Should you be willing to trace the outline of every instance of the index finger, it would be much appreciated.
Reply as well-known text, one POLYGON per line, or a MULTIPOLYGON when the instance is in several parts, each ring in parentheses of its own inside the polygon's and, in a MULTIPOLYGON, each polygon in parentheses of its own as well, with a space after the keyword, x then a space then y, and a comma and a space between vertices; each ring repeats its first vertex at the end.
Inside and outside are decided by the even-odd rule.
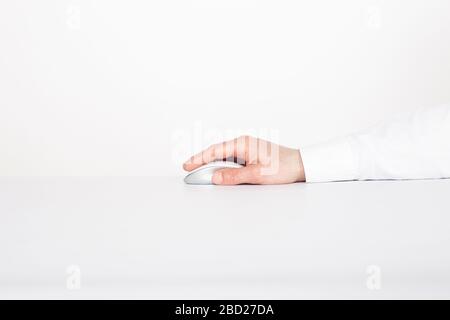
POLYGON ((241 158, 245 159, 246 149, 245 137, 240 137, 235 139, 212 145, 206 149, 197 154, 193 156, 183 164, 184 170, 189 171, 195 170, 197 168, 210 162, 219 160, 223 160, 230 157, 241 158))

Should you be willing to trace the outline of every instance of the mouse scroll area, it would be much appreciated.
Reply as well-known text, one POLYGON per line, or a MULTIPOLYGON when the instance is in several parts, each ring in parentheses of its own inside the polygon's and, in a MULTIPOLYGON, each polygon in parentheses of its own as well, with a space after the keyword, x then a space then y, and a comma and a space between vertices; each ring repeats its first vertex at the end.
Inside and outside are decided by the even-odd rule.
POLYGON ((183 179, 186 184, 203 185, 212 185, 212 179, 214 172, 220 169, 229 168, 240 168, 243 166, 235 162, 223 161, 215 161, 217 162, 212 162, 205 165, 201 167, 196 169, 190 173, 183 179))

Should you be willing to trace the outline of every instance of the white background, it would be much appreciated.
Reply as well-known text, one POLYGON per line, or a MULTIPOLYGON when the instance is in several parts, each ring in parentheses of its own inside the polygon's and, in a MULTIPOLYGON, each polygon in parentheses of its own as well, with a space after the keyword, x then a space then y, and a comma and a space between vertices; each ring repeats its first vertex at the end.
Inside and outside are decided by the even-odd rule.
POLYGON ((446 0, 396 1, 306 1, 228 0, 110 1, 17 0, 0 2, 0 176, 63 176, 180 175, 180 160, 220 137, 247 132, 270 137, 271 128, 281 144, 297 147, 360 129, 400 111, 450 102, 450 2, 446 0))

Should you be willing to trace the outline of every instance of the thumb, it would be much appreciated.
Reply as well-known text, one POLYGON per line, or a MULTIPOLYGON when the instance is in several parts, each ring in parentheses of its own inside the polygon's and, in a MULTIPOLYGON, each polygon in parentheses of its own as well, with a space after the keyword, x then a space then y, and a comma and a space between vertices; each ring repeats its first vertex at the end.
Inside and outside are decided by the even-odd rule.
POLYGON ((217 170, 214 174, 212 180, 213 183, 219 185, 234 185, 247 183, 252 184, 257 184, 258 182, 259 172, 257 166, 253 165, 249 165, 241 168, 228 168, 217 170))

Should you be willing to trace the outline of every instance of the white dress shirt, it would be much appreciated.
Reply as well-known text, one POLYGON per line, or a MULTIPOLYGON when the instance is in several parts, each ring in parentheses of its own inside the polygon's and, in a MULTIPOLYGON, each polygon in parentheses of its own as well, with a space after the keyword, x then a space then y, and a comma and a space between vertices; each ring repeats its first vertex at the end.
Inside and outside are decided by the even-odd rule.
POLYGON ((411 114, 401 115, 392 120, 365 131, 300 149, 307 182, 317 182, 355 180, 408 179, 427 179, 450 178, 450 105, 444 105, 437 107, 418 110, 411 114))

